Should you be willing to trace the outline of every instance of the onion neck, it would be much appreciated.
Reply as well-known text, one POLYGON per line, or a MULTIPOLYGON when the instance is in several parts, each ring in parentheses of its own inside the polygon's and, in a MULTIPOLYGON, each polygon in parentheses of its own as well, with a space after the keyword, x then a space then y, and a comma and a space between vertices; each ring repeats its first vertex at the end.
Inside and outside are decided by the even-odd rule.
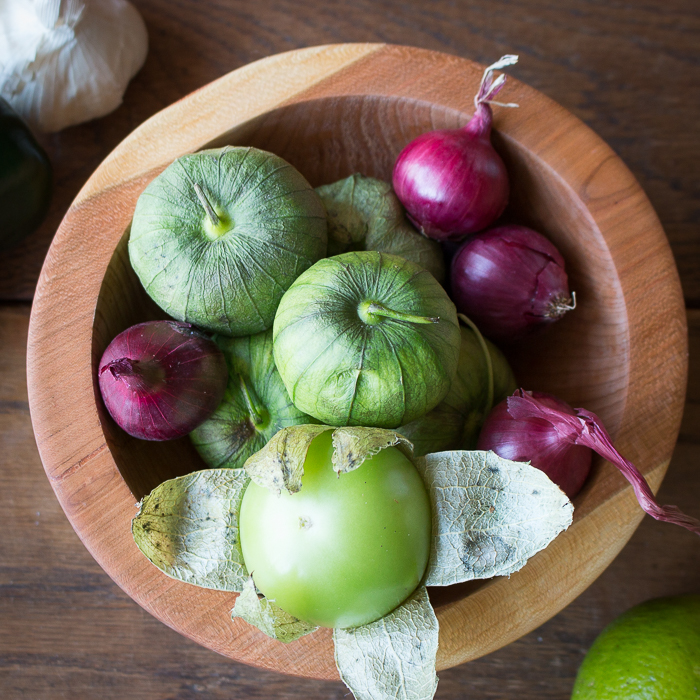
POLYGON ((491 107, 487 103, 479 102, 473 116, 463 128, 465 132, 475 138, 489 140, 493 121, 493 115, 491 107))
POLYGON ((369 301, 364 301, 358 305, 358 314, 362 321, 369 325, 377 325, 387 318, 408 323, 424 324, 439 323, 439 317, 428 317, 415 315, 393 310, 380 303, 369 301))
POLYGON ((128 358, 120 358, 109 363, 102 368, 100 374, 109 371, 115 379, 122 382, 134 391, 149 393, 155 393, 165 385, 166 373, 162 365, 154 360, 139 361, 128 358))
POLYGON ((491 130, 493 117, 490 105, 494 104, 505 107, 519 107, 514 103, 505 103, 497 102, 495 98, 504 86, 506 79, 505 74, 500 74, 495 78, 494 72, 516 63, 519 58, 514 55, 506 55, 486 68, 482 77, 477 94, 474 99, 475 112, 472 118, 464 128, 468 133, 475 137, 489 139, 491 130))

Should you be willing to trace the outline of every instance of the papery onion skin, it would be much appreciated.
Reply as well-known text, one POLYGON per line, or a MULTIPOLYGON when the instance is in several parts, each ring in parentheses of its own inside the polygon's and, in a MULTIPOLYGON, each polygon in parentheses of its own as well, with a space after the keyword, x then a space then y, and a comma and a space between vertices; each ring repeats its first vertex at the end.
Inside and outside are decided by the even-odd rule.
POLYGON ((152 321, 135 325, 116 336, 105 351, 99 364, 98 379, 101 393, 108 411, 118 425, 135 438, 154 441, 170 440, 186 435, 208 418, 217 408, 223 397, 227 383, 228 373, 223 353, 209 338, 188 324, 171 321, 152 321))
POLYGON ((493 340, 507 342, 521 338, 558 320, 567 312, 575 307, 575 299, 570 292, 564 259, 554 244, 541 234, 527 227, 518 225, 505 225, 482 231, 469 238, 456 253, 451 264, 451 296, 459 311, 473 320, 485 336, 493 340))
MULTIPOLYGON (((572 499, 581 489, 589 474, 592 461, 592 450, 587 447, 564 442, 553 424, 538 418, 523 420, 515 420, 508 411, 508 398, 493 408, 480 433, 477 445, 477 450, 491 450, 503 458, 521 462, 528 462, 542 471, 572 499)), ((545 405, 571 415, 576 415, 569 404, 551 394, 533 391, 530 395, 545 405)))
POLYGON ((549 402, 540 401, 532 392, 527 392, 520 389, 506 400, 508 413, 516 421, 529 427, 549 425, 556 433, 558 441, 562 444, 581 446, 589 448, 618 469, 631 485, 640 506, 646 513, 657 520, 678 525, 700 536, 700 520, 685 514, 676 506, 658 504, 652 490, 643 475, 636 466, 620 454, 613 444, 612 439, 597 415, 583 408, 576 408, 571 411, 565 411, 549 402))
POLYGON ((441 241, 456 240, 491 225, 503 212, 508 202, 510 188, 505 164, 492 145, 490 140, 493 116, 490 104, 503 86, 506 77, 502 74, 494 81, 493 71, 516 62, 517 56, 504 56, 501 60, 486 69, 475 100, 475 113, 466 125, 459 129, 434 131, 423 134, 408 144, 399 155, 394 166, 392 179, 395 192, 407 211, 407 216, 424 235, 441 241))

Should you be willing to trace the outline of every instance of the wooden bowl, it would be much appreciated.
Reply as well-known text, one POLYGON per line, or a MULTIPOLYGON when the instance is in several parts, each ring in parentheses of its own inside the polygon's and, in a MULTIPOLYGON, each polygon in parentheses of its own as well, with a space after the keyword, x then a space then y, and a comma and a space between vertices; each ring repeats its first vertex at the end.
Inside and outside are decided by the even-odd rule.
MULTIPOLYGON (((124 140, 87 181, 63 220, 45 262, 34 301, 28 346, 28 381, 33 424, 45 471, 75 531, 101 566, 141 606, 180 633, 232 659, 287 673, 320 678, 337 678, 330 631, 325 629, 287 645, 271 640, 247 623, 229 616, 236 595, 200 589, 168 578, 141 556, 129 533, 136 502, 160 482, 204 466, 186 439, 158 444, 136 441, 117 429, 101 405, 95 374, 97 362, 110 339, 130 325, 161 314, 147 298, 130 267, 126 245, 134 204, 147 183, 179 155, 213 146, 245 143, 275 152, 297 166, 314 186, 358 172, 390 180, 393 162, 404 145, 424 131, 462 126, 470 116, 483 67, 457 57, 413 48, 375 44, 351 44, 305 49, 267 58, 230 73, 155 115, 124 140)), ((547 332, 510 355, 517 375, 524 387, 549 391, 600 414, 622 452, 638 465, 655 489, 659 486, 673 450, 683 408, 687 366, 685 313, 678 276, 663 229, 638 183, 612 150, 575 117, 538 92, 509 78, 503 100, 520 103, 520 109, 496 109, 494 142, 510 170, 513 191, 508 217, 547 233, 563 253, 580 306, 547 332)), ((599 460, 584 491, 577 497, 574 525, 512 577, 431 591, 440 623, 439 670, 496 650, 543 623, 581 593, 606 567, 625 544, 643 516, 630 487, 615 469, 599 460)))

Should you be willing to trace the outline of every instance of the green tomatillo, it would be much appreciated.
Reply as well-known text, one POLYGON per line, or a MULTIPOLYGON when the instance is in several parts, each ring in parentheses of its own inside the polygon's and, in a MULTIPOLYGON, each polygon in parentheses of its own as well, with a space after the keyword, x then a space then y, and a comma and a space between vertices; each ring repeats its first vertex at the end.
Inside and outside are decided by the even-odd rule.
POLYGON ((326 214, 318 196, 302 175, 291 165, 276 155, 255 148, 225 147, 183 156, 175 161, 147 186, 139 198, 134 213, 129 242, 130 260, 146 291, 159 306, 175 318, 227 336, 243 336, 263 331, 271 326, 279 300, 297 276, 325 254, 327 242, 326 214))
POLYGON ((272 350, 272 328, 264 332, 250 336, 238 338, 214 337, 215 341, 224 354, 229 372, 229 379, 224 399, 211 417, 190 433, 190 439, 205 462, 212 468, 241 468, 251 455, 261 449, 281 429, 292 425, 312 423, 313 419, 300 411, 293 404, 275 367, 272 350))
POLYGON ((320 433, 310 444, 304 463, 300 491, 293 493, 283 490, 280 495, 252 481, 244 493, 240 513, 240 540, 245 564, 259 590, 271 601, 291 615, 310 624, 327 627, 346 628, 366 624, 384 616, 399 605, 415 590, 422 578, 428 561, 431 543, 431 516, 429 499, 423 480, 413 464, 398 447, 388 447, 367 459, 353 471, 337 474, 333 468, 333 447, 331 432, 320 433))
POLYGON ((439 244, 419 233, 407 219, 403 207, 389 183, 356 173, 342 180, 316 188, 328 214, 328 255, 331 256, 357 250, 373 250, 398 255, 418 264, 433 274, 441 284, 445 277, 444 255, 439 244))
POLYGON ((492 408, 513 393, 518 387, 511 369, 503 353, 492 343, 483 337, 475 326, 460 314, 460 318, 469 324, 460 328, 462 338, 457 372, 447 395, 433 410, 411 422, 396 429, 413 443, 416 456, 447 450, 475 450, 481 428, 492 408))
POLYGON ((428 271, 398 256, 372 251, 357 251, 321 260, 300 276, 282 298, 274 322, 274 358, 281 377, 295 405, 302 411, 329 425, 361 425, 391 428, 413 420, 435 407, 446 395, 457 368, 460 344, 460 335, 455 307, 444 290, 428 271))

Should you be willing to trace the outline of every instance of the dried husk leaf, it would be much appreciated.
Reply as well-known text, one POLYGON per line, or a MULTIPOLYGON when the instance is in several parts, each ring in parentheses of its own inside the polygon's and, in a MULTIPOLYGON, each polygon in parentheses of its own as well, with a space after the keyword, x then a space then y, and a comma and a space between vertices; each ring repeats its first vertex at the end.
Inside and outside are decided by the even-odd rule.
POLYGON ((573 507, 567 497, 544 473, 528 464, 502 459, 492 452, 474 451, 455 451, 430 454, 417 460, 416 465, 423 476, 430 495, 433 521, 433 544, 424 582, 429 586, 444 586, 470 580, 510 574, 520 569, 532 555, 543 549, 572 522, 573 507))
POLYGON ((231 618, 240 618, 251 624, 268 636, 284 643, 292 642, 307 634, 314 632, 318 627, 310 625, 288 614, 272 602, 263 597, 258 596, 251 576, 237 599, 231 612, 231 618))
POLYGON ((304 473, 303 466, 310 444, 318 435, 334 428, 323 425, 299 425, 282 429, 269 441, 265 447, 250 457, 244 465, 246 471, 254 482, 279 494, 283 488, 290 493, 297 493, 301 488, 301 479, 304 473))
POLYGON ((132 533, 137 546, 152 563, 170 577, 206 588, 227 591, 242 591, 248 579, 240 545, 239 532, 239 511, 244 492, 250 480, 244 470, 217 469, 201 471, 167 481, 157 487, 140 502, 138 512, 132 523, 132 533))
POLYGON ((426 588, 422 585, 401 605, 386 616, 375 622, 351 629, 334 629, 333 634, 336 664, 342 680, 352 692, 357 700, 428 700, 434 696, 438 681, 435 668, 438 643, 438 620, 428 598, 426 588))
POLYGON ((277 493, 284 489, 290 493, 297 493, 301 488, 301 480, 304 472, 303 467, 310 444, 320 434, 329 430, 333 430, 333 469, 339 473, 345 473, 358 468, 366 460, 388 447, 395 446, 412 460, 412 445, 408 440, 394 431, 377 428, 355 427, 337 428, 325 425, 309 425, 292 426, 280 430, 265 446, 246 461, 245 468, 254 482, 277 493))
POLYGON ((332 460, 334 470, 339 473, 345 473, 359 468, 364 461, 389 447, 396 447, 410 459, 414 459, 412 445, 406 438, 392 430, 377 428, 353 427, 344 427, 335 430, 332 435, 334 451, 332 460))

